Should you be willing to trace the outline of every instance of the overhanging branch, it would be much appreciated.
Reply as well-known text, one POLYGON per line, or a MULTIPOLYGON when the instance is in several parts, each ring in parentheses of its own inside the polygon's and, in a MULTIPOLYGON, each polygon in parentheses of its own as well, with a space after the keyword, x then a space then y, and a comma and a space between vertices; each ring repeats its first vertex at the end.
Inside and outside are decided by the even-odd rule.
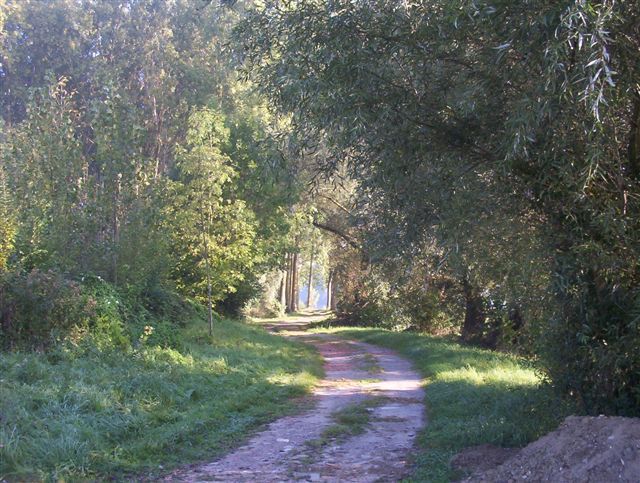
POLYGON ((313 225, 318 228, 330 232, 346 241, 349 245, 358 250, 363 250, 359 243, 357 243, 355 239, 349 235, 345 233, 339 229, 319 222, 317 220, 313 220, 313 225))

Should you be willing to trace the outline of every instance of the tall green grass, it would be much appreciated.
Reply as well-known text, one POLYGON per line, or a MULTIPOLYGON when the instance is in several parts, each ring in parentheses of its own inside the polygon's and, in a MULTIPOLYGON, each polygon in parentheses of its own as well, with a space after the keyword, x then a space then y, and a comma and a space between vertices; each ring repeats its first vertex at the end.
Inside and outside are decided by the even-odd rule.
POLYGON ((510 355, 461 345, 452 340, 413 333, 400 333, 375 329, 355 329, 337 328, 332 330, 342 336, 356 339, 393 349, 407 357, 425 378, 427 425, 418 438, 413 481, 438 482, 450 481, 458 476, 449 467, 450 458, 464 448, 487 443, 506 447, 523 446, 551 430, 573 409, 569 404, 561 400, 528 362, 510 355))
POLYGON ((209 338, 203 321, 194 321, 180 332, 180 350, 153 346, 121 351, 103 351, 86 349, 81 352, 60 349, 45 353, 0 353, 0 480, 101 478, 107 476, 123 480, 139 474, 152 475, 162 473, 176 466, 213 457, 241 441, 250 431, 292 409, 291 397, 305 394, 322 370, 319 356, 306 346, 291 342, 238 322, 223 320, 216 325, 214 336, 209 338))

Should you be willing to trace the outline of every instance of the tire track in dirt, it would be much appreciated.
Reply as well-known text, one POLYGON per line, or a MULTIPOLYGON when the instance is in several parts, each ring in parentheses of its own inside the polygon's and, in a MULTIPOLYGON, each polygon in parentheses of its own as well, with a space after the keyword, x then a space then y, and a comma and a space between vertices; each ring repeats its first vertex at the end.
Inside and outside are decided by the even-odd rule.
POLYGON ((271 330, 315 346, 324 359, 325 377, 317 386, 310 397, 312 408, 299 414, 282 418, 272 423, 264 430, 254 435, 246 444, 214 462, 198 465, 172 473, 164 481, 198 482, 203 481, 256 482, 290 482, 294 481, 353 482, 398 481, 407 471, 407 462, 416 434, 425 423, 421 379, 408 362, 389 350, 368 344, 346 340, 327 334, 311 334, 304 332, 305 322, 313 319, 302 319, 302 322, 281 322, 267 327, 271 330), (375 397, 378 403, 369 409, 370 423, 363 433, 343 439, 325 441, 322 445, 308 444, 322 440, 324 431, 334 424, 332 413, 375 397))

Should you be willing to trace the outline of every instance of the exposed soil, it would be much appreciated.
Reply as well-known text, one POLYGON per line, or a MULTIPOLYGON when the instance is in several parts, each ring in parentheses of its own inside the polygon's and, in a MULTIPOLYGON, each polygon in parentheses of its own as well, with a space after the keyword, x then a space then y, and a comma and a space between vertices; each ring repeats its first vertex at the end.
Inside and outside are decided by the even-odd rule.
POLYGON ((452 458, 450 464, 453 469, 468 473, 469 472, 480 473, 480 472, 494 469, 512 457, 521 450, 518 448, 505 448, 487 444, 467 448, 452 458))
POLYGON ((509 455, 509 449, 492 447, 488 445, 469 449, 456 456, 452 461, 454 468, 476 472, 464 482, 496 482, 494 483, 527 481, 560 483, 579 482, 605 483, 610 482, 632 482, 636 483, 640 481, 640 418, 606 417, 580 417, 572 416, 567 418, 559 428, 520 450, 512 450, 516 454, 509 455), (492 469, 486 467, 491 462, 500 465, 492 469))
POLYGON ((313 481, 330 482, 346 481, 355 482, 396 481, 408 472, 407 462, 416 434, 425 423, 423 411, 421 379, 408 362, 391 351, 360 342, 348 341, 326 334, 307 334, 304 329, 314 318, 306 317, 298 320, 271 324, 269 329, 314 345, 325 360, 325 377, 315 389, 311 398, 312 408, 300 414, 279 419, 250 439, 248 443, 219 460, 171 473, 165 480, 190 482, 205 481, 262 482, 313 481), (363 433, 343 439, 331 440, 323 439, 323 432, 335 424, 331 415, 342 408, 365 401, 369 398, 384 398, 370 408, 370 423, 363 433))

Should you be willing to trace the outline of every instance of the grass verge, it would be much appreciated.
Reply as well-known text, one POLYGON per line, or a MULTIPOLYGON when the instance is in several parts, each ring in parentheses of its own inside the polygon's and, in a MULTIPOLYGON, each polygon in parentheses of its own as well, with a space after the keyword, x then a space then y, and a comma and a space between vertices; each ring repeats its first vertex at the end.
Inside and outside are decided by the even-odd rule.
POLYGON ((206 326, 202 321, 195 321, 180 332, 180 350, 143 346, 125 352, 85 350, 81 354, 61 349, 46 353, 0 353, 0 481, 87 479, 109 476, 116 479, 124 479, 137 474, 157 475, 177 466, 217 455, 242 441, 255 428, 293 409, 291 398, 306 393, 321 372, 321 358, 307 346, 268 334, 261 329, 224 319, 216 325, 213 338, 208 336, 206 326))
POLYGON ((530 363, 510 355, 461 345, 451 340, 413 333, 399 333, 376 329, 331 328, 325 329, 347 338, 352 338, 393 349, 411 360, 426 380, 426 407, 428 424, 418 437, 414 472, 409 481, 446 482, 461 476, 453 473, 449 466, 450 458, 464 448, 487 443, 506 447, 523 446, 556 427, 565 416, 571 413, 571 406, 559 399, 549 385, 545 384, 530 363))

